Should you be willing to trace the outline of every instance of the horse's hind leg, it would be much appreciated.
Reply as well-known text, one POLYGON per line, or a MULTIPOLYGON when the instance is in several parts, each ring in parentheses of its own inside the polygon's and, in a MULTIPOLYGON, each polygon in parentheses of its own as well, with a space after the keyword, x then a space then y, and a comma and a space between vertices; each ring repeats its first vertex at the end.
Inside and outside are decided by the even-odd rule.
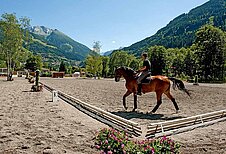
POLYGON ((156 92, 157 98, 157 103, 153 110, 150 112, 155 113, 156 111, 162 103, 162 92, 156 92))
POLYGON ((179 109, 179 108, 176 102, 174 97, 171 95, 169 90, 165 92, 165 94, 173 103, 177 113, 178 113, 179 109))
POLYGON ((128 107, 126 105, 126 97, 130 95, 132 92, 128 91, 123 95, 123 105, 126 111, 128 107))

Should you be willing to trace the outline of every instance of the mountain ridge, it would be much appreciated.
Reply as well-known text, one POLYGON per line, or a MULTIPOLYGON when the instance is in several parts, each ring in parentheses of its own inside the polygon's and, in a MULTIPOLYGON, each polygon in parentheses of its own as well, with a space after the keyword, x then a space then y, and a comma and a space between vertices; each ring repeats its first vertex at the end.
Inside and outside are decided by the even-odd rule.
POLYGON ((192 9, 187 13, 184 13, 178 16, 172 20, 164 27, 160 29, 153 35, 122 49, 123 50, 127 51, 130 53, 137 55, 146 50, 150 47, 155 45, 159 45, 164 46, 167 48, 178 48, 191 46, 193 42, 195 39, 195 32, 202 26, 209 23, 211 19, 212 21, 214 26, 218 27, 224 30, 226 30, 226 23, 225 25, 226 15, 225 6, 226 0, 211 0, 199 6, 192 9))
POLYGON ((86 46, 74 40, 62 32, 56 29, 46 28, 48 27, 42 26, 34 26, 29 28, 29 31, 33 39, 33 40, 29 45, 29 50, 33 52, 35 54, 41 54, 41 55, 45 61, 55 62, 53 61, 54 57, 58 61, 64 60, 69 61, 75 61, 79 62, 84 61, 85 58, 89 55, 93 55, 97 54, 95 53, 90 49, 86 46))

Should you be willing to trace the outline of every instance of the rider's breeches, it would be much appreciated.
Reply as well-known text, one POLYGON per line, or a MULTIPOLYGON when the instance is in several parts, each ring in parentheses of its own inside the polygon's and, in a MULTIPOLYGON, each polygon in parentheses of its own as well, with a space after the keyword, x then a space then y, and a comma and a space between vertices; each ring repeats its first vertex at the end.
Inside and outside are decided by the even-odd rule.
POLYGON ((137 84, 141 84, 142 80, 148 76, 149 75, 149 71, 146 71, 142 72, 142 74, 138 77, 137 82, 137 84))

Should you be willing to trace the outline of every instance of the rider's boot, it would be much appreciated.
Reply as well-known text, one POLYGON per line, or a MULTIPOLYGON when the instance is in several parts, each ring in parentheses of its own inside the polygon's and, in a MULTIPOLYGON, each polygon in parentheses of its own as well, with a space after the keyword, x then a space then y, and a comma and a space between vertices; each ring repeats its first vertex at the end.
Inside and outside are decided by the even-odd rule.
POLYGON ((142 95, 141 91, 142 87, 142 84, 138 84, 138 88, 137 95, 142 95))

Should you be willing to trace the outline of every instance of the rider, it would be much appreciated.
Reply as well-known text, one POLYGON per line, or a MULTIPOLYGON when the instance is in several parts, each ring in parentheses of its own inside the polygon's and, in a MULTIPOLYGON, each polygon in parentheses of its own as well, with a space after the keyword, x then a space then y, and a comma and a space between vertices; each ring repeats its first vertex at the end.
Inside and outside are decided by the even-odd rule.
POLYGON ((137 72, 142 72, 140 76, 138 77, 137 82, 138 86, 138 90, 137 95, 141 95, 141 93, 142 83, 141 83, 143 79, 144 79, 149 75, 150 75, 151 68, 151 64, 149 60, 148 59, 148 54, 146 53, 144 53, 140 56, 142 56, 143 62, 143 67, 138 70, 137 72))

